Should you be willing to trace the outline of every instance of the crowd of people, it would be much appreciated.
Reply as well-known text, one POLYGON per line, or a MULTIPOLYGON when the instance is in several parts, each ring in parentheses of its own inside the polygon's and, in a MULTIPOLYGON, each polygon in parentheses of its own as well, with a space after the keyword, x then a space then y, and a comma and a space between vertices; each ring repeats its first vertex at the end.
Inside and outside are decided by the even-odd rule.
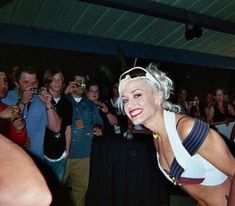
MULTIPOLYGON (((214 94, 208 93, 202 101, 199 96, 195 96, 189 101, 187 97, 187 90, 183 88, 178 89, 176 102, 177 107, 168 101, 173 88, 172 81, 162 72, 152 65, 145 68, 137 67, 127 71, 121 76, 119 81, 113 82, 111 89, 111 95, 106 95, 106 99, 101 97, 102 87, 94 80, 88 80, 86 74, 76 71, 66 86, 63 72, 58 68, 51 68, 46 70, 40 79, 37 71, 34 67, 22 65, 13 68, 11 75, 5 67, 0 68, 0 133, 16 144, 25 156, 27 152, 41 170, 47 182, 51 181, 51 175, 54 179, 51 184, 64 185, 70 189, 71 197, 74 206, 84 206, 86 193, 89 181, 90 153, 93 138, 126 138, 131 140, 135 132, 139 130, 153 133, 158 158, 159 166, 168 179, 180 186, 199 202, 199 205, 226 205, 226 196, 229 196, 229 190, 235 170, 234 160, 230 153, 218 134, 207 125, 226 124, 235 120, 235 99, 231 94, 231 99, 227 98, 222 88, 216 89, 214 94), (189 150, 184 151, 186 157, 193 157, 194 166, 187 165, 190 158, 181 159, 174 149, 181 141, 183 145, 188 144, 189 150), (215 160, 213 154, 216 150, 221 152, 221 160, 215 160), (169 136, 178 136, 176 142, 169 141, 169 136), (213 170, 211 176, 204 173, 208 170, 213 170), (190 142, 197 144, 192 150, 190 142), (203 194, 211 194, 210 200, 203 194), (196 134, 199 130, 204 130, 200 135, 196 134), (218 197, 222 192, 225 198, 218 197), (164 118, 168 118, 169 122, 164 122, 164 118), (167 129, 169 125, 175 129, 167 129), (205 169, 201 162, 207 165, 205 169), (169 110, 177 113, 165 112, 169 110), (9 90, 10 84, 14 86, 9 90), (170 152, 166 148, 172 148, 170 152), (199 170, 198 174, 193 174, 199 170), (213 143, 214 147, 210 147, 213 143)), ((45 202, 50 202, 50 193, 41 175, 40 183, 46 194, 45 202)), ((55 198, 53 189, 50 188, 52 193, 52 205, 55 198)), ((34 164, 30 161, 39 176, 40 172, 34 164)), ((0 173, 0 179, 4 178, 0 173)))

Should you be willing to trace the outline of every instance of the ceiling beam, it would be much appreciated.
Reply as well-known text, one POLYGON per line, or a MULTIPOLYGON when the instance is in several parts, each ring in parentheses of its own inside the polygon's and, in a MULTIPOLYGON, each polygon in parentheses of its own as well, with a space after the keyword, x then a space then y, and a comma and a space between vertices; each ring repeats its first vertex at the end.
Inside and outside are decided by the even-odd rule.
POLYGON ((37 47, 51 48, 56 49, 62 49, 66 50, 93 53, 97 53, 105 55, 117 55, 117 49, 121 48, 124 50, 127 57, 139 58, 148 59, 152 61, 161 62, 160 61, 181 63, 185 64, 205 66, 211 68, 219 68, 235 70, 235 59, 233 58, 196 52, 150 45, 117 40, 108 39, 86 35, 66 33, 66 32, 53 31, 42 29, 27 27, 5 24, 0 24, 0 29, 1 33, 0 38, 0 43, 22 45, 37 47))
POLYGON ((163 4, 157 2, 138 0, 134 1, 122 0, 78 0, 84 2, 91 3, 123 10, 150 16, 169 20, 182 23, 186 23, 193 24, 197 23, 199 26, 216 31, 232 34, 235 35, 235 23, 229 21, 223 20, 205 15, 179 8, 163 4))
POLYGON ((0 0, 0 8, 8 4, 14 0, 0 0))

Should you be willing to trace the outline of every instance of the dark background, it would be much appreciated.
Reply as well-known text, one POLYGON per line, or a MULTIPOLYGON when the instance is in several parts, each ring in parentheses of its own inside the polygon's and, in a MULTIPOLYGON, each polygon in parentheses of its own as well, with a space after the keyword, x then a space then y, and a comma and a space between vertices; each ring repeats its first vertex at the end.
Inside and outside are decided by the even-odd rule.
MULTIPOLYGON (((12 64, 24 64, 36 66, 42 75, 45 69, 52 67, 58 67, 62 70, 67 81, 71 78, 76 70, 86 72, 90 79, 95 80, 107 89, 113 80, 117 79, 121 72, 121 71, 125 69, 123 65, 123 59, 125 62, 125 67, 132 68, 135 61, 135 58, 125 57, 125 53, 114 56, 102 55, 91 53, 83 53, 75 51, 62 50, 46 48, 33 47, 7 44, 0 44, 0 52, 1 64, 8 66, 10 70, 12 64), (104 70, 109 71, 108 78, 104 70)), ((188 90, 189 96, 197 94, 201 96, 209 91, 211 92, 217 88, 224 88, 226 93, 231 94, 235 92, 235 70, 231 70, 220 68, 211 68, 194 65, 189 65, 166 62, 158 62, 157 60, 145 59, 137 59, 137 63, 136 65, 145 67, 147 65, 151 62, 159 63, 160 68, 172 78, 175 84, 175 88, 184 87, 188 90)))

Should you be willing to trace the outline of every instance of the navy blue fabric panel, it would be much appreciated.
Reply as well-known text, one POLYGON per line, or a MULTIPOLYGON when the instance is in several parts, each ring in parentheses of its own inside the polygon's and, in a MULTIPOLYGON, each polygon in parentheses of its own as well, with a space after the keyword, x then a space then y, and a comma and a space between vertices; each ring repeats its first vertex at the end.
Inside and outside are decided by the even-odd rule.
MULTIPOLYGON (((198 149, 204 141, 208 133, 210 128, 208 124, 200 120, 196 119, 193 127, 191 131, 184 141, 183 140, 183 145, 188 152, 191 156, 195 154, 198 149)), ((175 157, 170 167, 170 176, 172 176, 176 178, 176 179, 180 179, 181 175, 184 171, 184 170, 179 164, 176 160, 176 158, 175 157)))
POLYGON ((195 123, 191 131, 187 137, 183 142, 183 144, 185 148, 189 153, 191 156, 195 154, 198 149, 204 141, 209 131, 209 127, 210 128, 208 124, 200 120, 196 119, 195 122, 195 123))

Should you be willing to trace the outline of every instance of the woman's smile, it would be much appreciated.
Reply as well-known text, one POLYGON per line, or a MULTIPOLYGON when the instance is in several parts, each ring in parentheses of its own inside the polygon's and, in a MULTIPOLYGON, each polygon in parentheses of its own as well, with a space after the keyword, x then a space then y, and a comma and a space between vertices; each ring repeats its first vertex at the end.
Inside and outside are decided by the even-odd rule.
POLYGON ((142 114, 143 109, 141 108, 136 108, 131 110, 130 109, 129 114, 131 119, 133 120, 137 117, 140 116, 141 112, 142 114))

